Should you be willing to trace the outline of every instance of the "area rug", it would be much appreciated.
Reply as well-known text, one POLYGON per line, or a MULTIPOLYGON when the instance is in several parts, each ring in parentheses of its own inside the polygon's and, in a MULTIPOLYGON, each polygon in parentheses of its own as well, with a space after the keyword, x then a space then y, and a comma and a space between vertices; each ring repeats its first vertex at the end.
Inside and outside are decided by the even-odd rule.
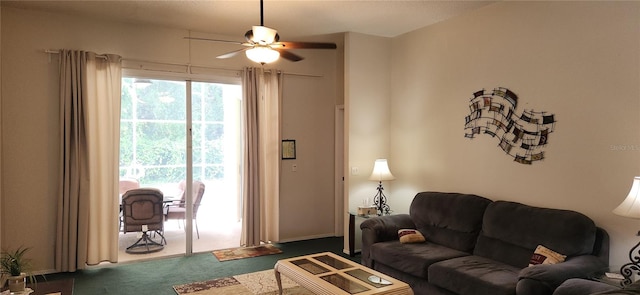
POLYGON ((213 253, 219 261, 226 261, 254 257, 283 253, 280 249, 276 247, 271 244, 262 245, 251 247, 243 247, 227 249, 213 251, 213 253))
MULTIPOLYGON (((278 289, 273 270, 262 271, 206 281, 173 286, 173 288, 178 295, 273 295, 278 294, 278 289)), ((292 295, 311 295, 314 294, 284 276, 281 276, 283 290, 283 294, 292 295)))

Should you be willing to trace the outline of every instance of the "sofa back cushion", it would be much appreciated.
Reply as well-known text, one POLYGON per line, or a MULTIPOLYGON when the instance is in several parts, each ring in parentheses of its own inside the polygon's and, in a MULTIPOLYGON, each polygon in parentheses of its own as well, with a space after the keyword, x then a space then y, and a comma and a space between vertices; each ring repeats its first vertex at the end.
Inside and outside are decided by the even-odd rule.
POLYGON ((482 220, 485 209, 491 200, 476 195, 455 193, 427 192, 421 192, 415 196, 410 207, 410 215, 415 224, 417 229, 423 234, 428 242, 433 242, 453 249, 470 253, 472 252, 479 233, 482 226, 482 220))
POLYGON ((474 250, 475 255, 486 257, 517 267, 527 267, 536 247, 542 245, 552 250, 568 257, 593 253, 596 236, 596 227, 593 221, 585 215, 574 211, 557 209, 534 207, 514 202, 502 201, 495 201, 487 207, 483 220, 483 227, 474 250))

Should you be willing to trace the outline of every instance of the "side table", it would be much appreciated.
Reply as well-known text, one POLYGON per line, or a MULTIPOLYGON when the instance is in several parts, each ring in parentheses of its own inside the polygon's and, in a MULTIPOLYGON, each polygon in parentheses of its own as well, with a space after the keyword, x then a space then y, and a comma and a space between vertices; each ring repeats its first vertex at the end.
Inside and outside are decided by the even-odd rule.
POLYGON ((377 217, 379 215, 359 215, 356 213, 352 212, 348 212, 349 214, 349 234, 348 232, 349 255, 350 257, 354 257, 357 253, 355 250, 355 238, 356 232, 355 223, 356 217, 365 218, 365 219, 373 217, 377 217))

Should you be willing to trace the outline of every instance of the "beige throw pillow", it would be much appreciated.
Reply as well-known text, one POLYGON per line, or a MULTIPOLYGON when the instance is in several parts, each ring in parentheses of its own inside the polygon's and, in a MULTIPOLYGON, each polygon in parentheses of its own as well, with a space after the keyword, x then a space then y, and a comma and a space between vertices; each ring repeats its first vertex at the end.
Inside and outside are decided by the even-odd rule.
POLYGON ((412 229, 399 229, 398 232, 399 239, 401 243, 420 243, 425 242, 425 238, 424 237, 418 230, 412 229))
POLYGON ((565 261, 567 255, 563 255, 541 245, 538 245, 534 252, 534 253, 530 260, 529 265, 530 266, 541 264, 555 264, 560 263, 565 261))

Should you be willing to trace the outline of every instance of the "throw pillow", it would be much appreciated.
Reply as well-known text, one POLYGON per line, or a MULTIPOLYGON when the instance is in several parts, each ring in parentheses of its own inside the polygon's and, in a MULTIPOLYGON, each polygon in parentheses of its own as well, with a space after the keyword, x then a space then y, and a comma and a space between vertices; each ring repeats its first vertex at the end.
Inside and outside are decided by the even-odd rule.
POLYGON ((534 252, 534 253, 530 260, 529 265, 530 266, 541 264, 555 264, 560 263, 565 261, 567 255, 563 255, 541 245, 538 245, 534 252))
POLYGON ((425 242, 425 238, 424 237, 418 230, 412 229, 402 229, 398 230, 398 235, 401 243, 420 243, 425 242))

